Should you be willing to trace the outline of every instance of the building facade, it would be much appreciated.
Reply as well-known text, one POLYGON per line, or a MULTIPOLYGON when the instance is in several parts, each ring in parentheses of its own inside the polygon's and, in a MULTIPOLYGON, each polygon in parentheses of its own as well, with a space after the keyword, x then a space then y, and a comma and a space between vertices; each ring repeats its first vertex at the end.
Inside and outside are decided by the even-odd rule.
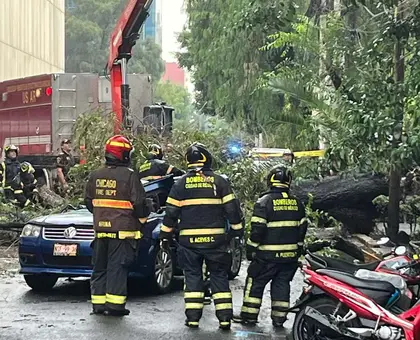
POLYGON ((47 73, 60 72, 64 72, 65 62, 65 0, 0 0, 0 81, 47 73))
POLYGON ((163 81, 168 81, 175 84, 180 85, 184 87, 186 86, 185 71, 175 62, 165 62, 165 70, 164 74, 162 78, 163 81))
POLYGON ((141 39, 150 39, 154 40, 157 45, 162 46, 162 25, 161 4, 161 0, 154 0, 151 5, 149 9, 149 15, 145 22, 141 32, 141 39))

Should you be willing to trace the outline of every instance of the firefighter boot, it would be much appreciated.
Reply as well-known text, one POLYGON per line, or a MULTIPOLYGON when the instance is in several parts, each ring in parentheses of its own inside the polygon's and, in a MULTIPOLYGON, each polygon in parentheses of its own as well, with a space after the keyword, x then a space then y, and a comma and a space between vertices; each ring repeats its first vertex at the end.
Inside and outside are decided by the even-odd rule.
POLYGON ((219 324, 219 328, 222 330, 230 330, 231 326, 231 322, 229 321, 220 321, 219 324))
POLYGON ((197 321, 189 321, 188 318, 185 322, 185 325, 190 328, 195 329, 197 329, 199 326, 199 322, 197 321))
POLYGON ((108 308, 104 311, 104 315, 108 316, 112 316, 119 317, 126 316, 130 314, 130 310, 126 309, 127 308, 122 309, 118 309, 108 308))
POLYGON ((272 321, 273 326, 276 328, 283 328, 284 322, 286 322, 287 318, 285 317, 279 317, 272 321))
POLYGON ((257 320, 253 320, 245 318, 240 315, 234 315, 232 320, 234 321, 232 322, 243 324, 241 325, 255 326, 258 322, 257 320))
POLYGON ((103 315, 105 312, 105 308, 102 304, 102 306, 96 306, 94 305, 92 309, 91 315, 103 315))

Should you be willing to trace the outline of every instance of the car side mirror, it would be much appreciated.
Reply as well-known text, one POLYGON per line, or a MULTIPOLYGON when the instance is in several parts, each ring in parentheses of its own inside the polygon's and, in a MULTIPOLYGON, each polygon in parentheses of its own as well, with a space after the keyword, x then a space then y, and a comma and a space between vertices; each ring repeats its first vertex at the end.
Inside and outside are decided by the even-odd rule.
POLYGON ((407 248, 404 246, 399 246, 395 248, 394 253, 399 256, 405 255, 407 251, 407 248))

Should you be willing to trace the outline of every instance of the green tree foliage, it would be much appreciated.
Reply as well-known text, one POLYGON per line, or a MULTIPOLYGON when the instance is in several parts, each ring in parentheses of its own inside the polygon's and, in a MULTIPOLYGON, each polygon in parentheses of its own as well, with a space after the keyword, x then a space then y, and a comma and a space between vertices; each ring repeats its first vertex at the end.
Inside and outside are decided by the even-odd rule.
MULTIPOLYGON (((80 72, 103 73, 108 58, 109 44, 110 36, 116 23, 124 8, 126 1, 122 0, 74 0, 75 7, 66 12, 66 72, 80 72)), ((164 64, 161 58, 161 50, 159 46, 149 39, 137 41, 136 45, 133 49, 133 56, 128 65, 129 72, 134 73, 147 73, 152 75, 153 81, 158 81, 161 77, 164 71, 164 64)))
POLYGON ((193 108, 192 107, 190 95, 187 89, 180 85, 172 83, 169 81, 162 81, 157 84, 154 97, 155 97, 155 101, 164 102, 173 107, 174 107, 176 113, 185 116, 191 112, 193 108))
MULTIPOLYGON (((348 12, 332 12, 317 21, 313 21, 303 18, 293 25, 293 30, 289 32, 279 32, 271 37, 273 41, 266 48, 282 49, 287 46, 299 54, 292 59, 288 57, 278 65, 276 74, 272 75, 270 85, 275 92, 287 93, 306 103, 312 108, 314 114, 310 124, 313 133, 318 134, 329 143, 330 147, 327 154, 331 166, 336 170, 354 169, 360 171, 373 171, 391 175, 393 197, 391 206, 398 210, 399 192, 399 171, 410 168, 419 158, 418 97, 420 41, 420 27, 416 18, 420 11, 418 1, 389 1, 375 7, 367 7, 367 3, 351 1, 348 5, 348 12), (348 17, 358 11, 357 21, 348 17), (317 42, 314 37, 321 37, 321 41, 317 42), (314 62, 308 63, 308 58, 314 62)), ((398 211, 393 210, 394 221, 398 221, 398 211)), ((398 227, 398 223, 394 224, 392 234, 398 227)))
POLYGON ((296 139, 303 127, 305 110, 301 109, 296 103, 285 101, 283 94, 273 94, 263 88, 260 77, 266 72, 270 72, 285 58, 284 51, 278 50, 263 51, 259 49, 267 42, 267 36, 278 31, 288 31, 300 5, 306 6, 304 1, 273 0, 199 1, 187 0, 186 7, 189 18, 187 26, 178 39, 187 52, 178 54, 180 64, 192 71, 197 93, 197 108, 208 114, 223 116, 230 121, 235 120, 241 121, 243 128, 253 133, 264 133, 268 140, 268 145, 302 148, 313 146, 313 142, 301 141, 296 139))

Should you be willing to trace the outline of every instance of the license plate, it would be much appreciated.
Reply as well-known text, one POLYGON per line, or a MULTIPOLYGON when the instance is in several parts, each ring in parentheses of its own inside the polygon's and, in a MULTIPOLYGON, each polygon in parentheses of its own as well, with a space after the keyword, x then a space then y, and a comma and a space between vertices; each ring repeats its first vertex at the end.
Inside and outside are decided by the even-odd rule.
POLYGON ((77 256, 77 244, 54 244, 54 248, 53 253, 54 256, 77 256))

